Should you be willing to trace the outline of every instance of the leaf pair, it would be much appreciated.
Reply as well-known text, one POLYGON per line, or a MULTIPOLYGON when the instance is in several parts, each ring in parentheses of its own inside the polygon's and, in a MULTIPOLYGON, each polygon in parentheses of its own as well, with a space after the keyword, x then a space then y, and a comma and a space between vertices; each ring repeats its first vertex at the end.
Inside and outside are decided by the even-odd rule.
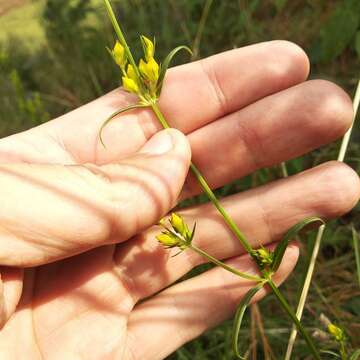
MULTIPOLYGON (((275 249, 273 253, 273 260, 270 269, 274 273, 278 270, 290 241, 296 237, 300 231, 310 224, 320 222, 318 223, 324 224, 324 222, 321 218, 317 217, 310 217, 303 220, 292 227, 288 231, 280 242, 275 249)), ((266 284, 266 280, 262 281, 255 287, 249 290, 242 299, 237 309, 235 316, 233 328, 232 341, 233 349, 237 357, 241 359, 245 359, 239 354, 238 340, 242 321, 246 310, 250 303, 252 299, 261 288, 266 284)), ((356 360, 356 358, 350 360, 356 360)))

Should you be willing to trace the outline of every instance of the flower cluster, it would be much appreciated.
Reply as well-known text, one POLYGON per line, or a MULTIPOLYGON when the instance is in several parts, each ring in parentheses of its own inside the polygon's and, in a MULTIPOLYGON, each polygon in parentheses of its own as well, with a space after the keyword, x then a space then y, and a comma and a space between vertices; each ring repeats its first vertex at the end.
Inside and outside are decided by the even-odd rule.
POLYGON ((260 248, 256 250, 252 250, 251 255, 254 259, 260 268, 264 270, 269 269, 273 265, 274 259, 274 253, 267 249, 261 246, 260 248))
POLYGON ((156 237, 159 242, 167 248, 179 247, 182 250, 184 250, 190 246, 194 236, 195 232, 195 224, 191 232, 190 230, 182 217, 176 213, 172 213, 168 221, 170 228, 167 224, 167 219, 162 219, 158 224, 163 227, 164 230, 158 235, 156 237))
POLYGON ((158 84, 160 67, 154 57, 155 51, 155 43, 142 34, 140 38, 144 53, 144 59, 140 59, 138 67, 138 72, 131 63, 128 62, 124 46, 118 41, 115 44, 114 48, 110 52, 116 64, 120 67, 122 74, 122 84, 124 89, 139 96, 141 99, 145 94, 150 95, 151 98, 156 99, 157 95, 158 84))
POLYGON ((345 335, 344 330, 332 323, 330 323, 327 325, 327 329, 328 331, 338 343, 345 341, 345 335))

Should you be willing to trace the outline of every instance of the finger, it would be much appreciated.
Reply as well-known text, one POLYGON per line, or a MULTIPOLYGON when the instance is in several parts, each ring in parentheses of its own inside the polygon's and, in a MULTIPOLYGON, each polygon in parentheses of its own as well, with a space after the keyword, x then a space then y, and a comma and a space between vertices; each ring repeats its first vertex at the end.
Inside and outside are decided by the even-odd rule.
MULTIPOLYGON (((230 51, 196 62, 177 67, 168 72, 160 102, 161 107, 172 126, 188 133, 205 125, 228 113, 230 113, 266 96, 306 80, 309 69, 309 63, 305 54, 297 45, 284 41, 271 41, 230 51)), ((30 131, 8 139, 0 144, 0 150, 7 153, 14 152, 14 157, 32 161, 36 159, 46 163, 60 156, 65 163, 74 163, 95 162, 99 164, 116 161, 137 151, 160 127, 158 121, 149 110, 137 111, 120 116, 106 127, 103 134, 107 149, 100 144, 98 135, 101 124, 115 111, 127 104, 137 100, 120 90, 116 90, 70 113, 30 131), (38 148, 29 144, 29 138, 36 138, 39 144, 57 146, 48 154, 39 153, 38 148), (15 139, 20 139, 22 152, 13 145, 15 139)))
MULTIPOLYGON (((128 325, 129 337, 128 347, 133 359, 162 359, 190 340, 195 338, 207 330, 219 324, 226 319, 231 317, 241 299, 254 284, 217 267, 189 280, 182 282, 167 289, 153 298, 137 306, 130 316, 128 325), (171 341, 163 341, 171 334, 171 341), (142 346, 137 345, 140 338, 142 346), (160 342, 162 346, 158 347, 160 342)), ((285 254, 282 265, 274 277, 275 282, 279 284, 286 278, 293 269, 297 261, 299 248, 295 245, 290 245, 285 254)), ((256 265, 247 254, 225 262, 241 271, 256 272, 256 265)), ((252 302, 257 301, 265 295, 266 290, 262 289, 255 296, 252 302)))
MULTIPOLYGON (((355 205, 359 198, 360 188, 358 176, 352 169, 342 163, 332 162, 317 167, 286 179, 280 180, 246 192, 227 197, 221 202, 225 208, 254 247, 267 244, 280 239, 283 234, 292 226, 306 217, 313 216, 319 216, 323 218, 332 218, 347 212, 355 205)), ((137 236, 132 240, 118 247, 114 259, 115 263, 124 270, 124 281, 131 279, 130 287, 135 298, 145 298, 161 290, 181 277, 194 267, 204 262, 203 258, 189 251, 185 251, 177 256, 171 257, 179 250, 175 249, 171 253, 156 242, 155 236, 161 231, 159 227, 153 227, 149 231, 137 236)), ((210 203, 197 207, 186 209, 180 212, 190 227, 196 222, 197 226, 194 241, 198 246, 217 258, 224 259, 244 253, 243 248, 227 227, 223 220, 210 203)))
POLYGON ((2 202, 0 213, 0 263, 4 265, 32 266, 66 257, 101 245, 125 240, 155 223, 175 204, 187 173, 191 155, 190 148, 185 136, 176 130, 170 129, 157 134, 135 155, 115 164, 109 164, 101 167, 93 165, 77 166, 10 164, 0 166, 0 191, 2 202))
MULTIPOLYGON (((306 82, 262 99, 237 112, 231 114, 190 134, 189 139, 192 149, 194 163, 201 169, 204 176, 212 187, 216 188, 248 174, 260 168, 271 166, 299 156, 341 137, 351 125, 353 115, 352 104, 349 96, 341 89, 328 81, 316 80, 306 82)), ((183 198, 199 192, 199 187, 195 178, 189 174, 191 177, 187 179, 183 198)))
POLYGON ((21 296, 22 288, 23 271, 22 269, 6 267, 1 267, 0 270, 0 329, 10 317, 14 312, 19 301, 21 296))

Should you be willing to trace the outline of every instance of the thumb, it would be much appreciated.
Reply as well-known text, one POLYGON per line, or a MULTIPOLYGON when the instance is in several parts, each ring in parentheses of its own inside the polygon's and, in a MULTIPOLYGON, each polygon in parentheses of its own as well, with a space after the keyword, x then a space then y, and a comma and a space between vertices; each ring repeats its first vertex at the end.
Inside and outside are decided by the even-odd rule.
POLYGON ((15 266, 35 266, 71 256, 102 245, 124 241, 155 223, 175 205, 187 174, 191 156, 190 147, 186 138, 181 132, 173 129, 167 129, 156 134, 135 154, 116 163, 99 166, 90 164, 78 166, 19 164, 8 164, 0 165, 0 196, 3 204, 0 208, 0 264, 15 266))
POLYGON ((171 209, 175 206, 187 174, 191 158, 191 151, 186 137, 176 129, 167 129, 156 134, 133 156, 122 161, 118 164, 109 164, 101 167, 108 178, 111 188, 112 196, 117 199, 114 203, 116 207, 115 216, 116 226, 115 233, 123 239, 127 239, 155 223, 171 209))

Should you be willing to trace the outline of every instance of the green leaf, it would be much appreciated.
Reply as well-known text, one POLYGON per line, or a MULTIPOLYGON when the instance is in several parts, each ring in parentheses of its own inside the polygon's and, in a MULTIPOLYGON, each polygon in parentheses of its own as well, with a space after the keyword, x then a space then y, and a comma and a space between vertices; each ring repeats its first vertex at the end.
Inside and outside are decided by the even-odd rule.
POLYGON ((119 110, 113 113, 102 125, 99 131, 99 137, 101 144, 105 147, 106 147, 104 142, 102 136, 103 129, 107 126, 107 124, 111 121, 117 116, 125 112, 136 109, 137 108, 143 108, 149 106, 147 105, 146 105, 138 103, 139 104, 133 104, 119 110))
POLYGON ((238 341, 241 325, 246 309, 248 306, 251 300, 255 295, 264 285, 264 283, 259 283, 257 286, 249 290, 242 299, 237 309, 235 316, 233 328, 232 341, 233 350, 238 358, 243 359, 245 359, 240 355, 238 345, 238 341))
POLYGON ((193 226, 193 228, 191 232, 191 237, 190 235, 189 243, 191 244, 192 241, 194 237, 196 229, 196 224, 197 226, 196 221, 193 226))
POLYGON ((340 359, 341 357, 340 355, 332 351, 328 350, 320 350, 320 353, 330 355, 340 359))
POLYGON ((360 349, 356 349, 358 350, 354 350, 356 351, 350 356, 349 360, 357 360, 360 356, 360 349))
POLYGON ((274 259, 271 268, 272 271, 276 272, 278 269, 280 265, 285 252, 290 240, 294 239, 296 236, 303 228, 312 223, 319 222, 324 225, 324 221, 321 218, 317 217, 308 217, 310 218, 306 218, 292 227, 290 229, 285 235, 281 241, 277 246, 275 249, 274 254, 274 259))
POLYGON ((320 36, 312 48, 312 61, 330 62, 340 55, 352 41, 358 27, 360 19, 360 0, 345 0, 340 2, 325 24, 323 26, 320 31, 320 36))
POLYGON ((157 88, 157 95, 160 96, 164 79, 165 78, 165 74, 173 58, 178 52, 182 50, 186 50, 191 56, 192 54, 192 50, 188 47, 183 45, 175 48, 168 54, 161 65, 157 88))

